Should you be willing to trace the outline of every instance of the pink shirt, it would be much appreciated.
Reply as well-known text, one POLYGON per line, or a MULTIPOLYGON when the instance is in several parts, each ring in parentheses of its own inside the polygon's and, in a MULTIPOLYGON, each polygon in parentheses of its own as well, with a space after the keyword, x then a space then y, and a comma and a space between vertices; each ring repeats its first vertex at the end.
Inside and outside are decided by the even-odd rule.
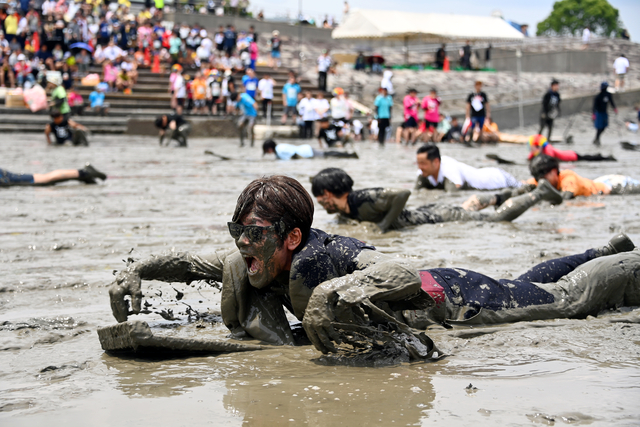
POLYGON ((418 115, 419 99, 410 95, 406 95, 403 100, 404 110, 404 119, 405 121, 412 117, 418 122, 418 115))
POLYGON ((253 42, 250 45, 250 59, 253 60, 257 60, 258 58, 258 47, 257 43, 253 42))
POLYGON ((425 120, 432 123, 439 123, 439 112, 440 98, 432 98, 429 96, 424 97, 423 99, 421 108, 425 110, 425 120))
MULTIPOLYGON (((576 152, 571 150, 559 150, 555 148, 550 144, 547 144, 543 150, 543 154, 548 156, 553 157, 561 161, 570 162, 579 160, 576 152)), ((530 152, 527 159, 531 160, 534 156, 534 152, 530 152)))

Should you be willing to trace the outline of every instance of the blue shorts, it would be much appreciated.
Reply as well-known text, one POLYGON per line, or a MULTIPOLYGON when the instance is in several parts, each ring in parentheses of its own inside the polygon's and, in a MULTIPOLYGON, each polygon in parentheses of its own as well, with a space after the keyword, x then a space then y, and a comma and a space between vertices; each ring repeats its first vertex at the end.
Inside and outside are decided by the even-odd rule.
POLYGON ((254 59, 250 60, 250 63, 249 68, 253 69, 254 71, 256 67, 256 60, 252 60, 254 59))
POLYGON ((484 124, 485 118, 486 117, 482 116, 472 117, 474 116, 470 117, 470 118, 472 125, 471 129, 475 128, 476 124, 477 125, 482 129, 484 124))
POLYGON ((15 174, 5 170, 0 169, 0 186, 23 185, 27 185, 34 184, 34 180, 33 175, 27 174, 15 174))
POLYGON ((596 112, 595 115, 596 117, 594 123, 595 128, 599 130, 602 130, 608 127, 608 114, 606 113, 602 113, 596 112))
POLYGON ((279 51, 271 51, 271 57, 273 58, 280 59, 281 57, 281 52, 279 51))

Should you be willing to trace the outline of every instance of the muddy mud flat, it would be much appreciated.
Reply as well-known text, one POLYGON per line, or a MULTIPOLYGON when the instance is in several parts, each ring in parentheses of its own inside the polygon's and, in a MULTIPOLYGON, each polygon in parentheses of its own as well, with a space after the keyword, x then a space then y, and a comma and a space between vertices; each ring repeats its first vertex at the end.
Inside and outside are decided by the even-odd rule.
MULTIPOLYGON (((309 160, 284 162, 262 157, 259 148, 238 149, 236 140, 193 139, 187 149, 160 149, 155 138, 94 136, 90 148, 46 147, 40 135, 4 135, 0 140, 2 167, 15 172, 39 172, 60 168, 78 168, 89 161, 110 176, 104 184, 91 186, 71 182, 52 187, 0 189, 0 420, 2 426, 77 425, 306 425, 426 425, 435 421, 449 425, 638 425, 640 415, 640 308, 622 308, 585 319, 528 322, 483 328, 426 331, 447 357, 431 363, 409 363, 375 368, 331 366, 317 362, 321 354, 312 347, 268 347, 257 351, 157 358, 108 354, 100 346, 96 329, 116 323, 110 312, 107 290, 115 271, 123 268, 128 258, 140 259, 152 254, 183 251, 206 253, 234 245, 225 226, 232 214, 237 196, 249 181, 265 174, 282 173, 297 178, 310 190, 309 176, 328 166, 342 167, 356 180, 355 188, 382 186, 412 189, 416 173, 414 149, 390 144, 381 151, 373 144, 358 144, 359 160, 309 160), (239 160, 223 161, 203 153, 209 150, 239 160)), ((316 204, 314 227, 363 239, 388 254, 412 260, 417 267, 464 267, 497 277, 515 277, 539 262, 603 245, 615 232, 623 231, 640 243, 640 196, 610 196, 568 201, 559 206, 538 205, 512 223, 451 223, 416 227, 379 235, 366 224, 340 224, 316 204)), ((207 284, 144 282, 147 313, 131 317, 162 334, 230 341, 219 317, 220 291, 207 284)), ((619 162, 564 164, 589 179, 614 172, 640 177, 640 152, 623 151, 618 141, 634 141, 634 135, 608 130, 598 151, 591 146, 592 129, 577 119, 574 131, 576 152, 614 154, 619 162)), ((442 145, 442 153, 476 166, 494 166, 487 153, 519 161, 503 168, 522 180, 528 178, 525 147, 505 144, 478 148, 442 145)), ((450 194, 422 191, 411 194, 410 207, 430 202, 462 203, 471 193, 450 194)))

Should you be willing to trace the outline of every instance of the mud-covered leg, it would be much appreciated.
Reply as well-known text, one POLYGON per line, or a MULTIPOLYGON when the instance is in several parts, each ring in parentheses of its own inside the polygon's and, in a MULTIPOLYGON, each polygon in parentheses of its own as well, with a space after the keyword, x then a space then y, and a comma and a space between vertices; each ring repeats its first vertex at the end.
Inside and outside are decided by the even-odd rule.
POLYGON ((636 247, 628 236, 624 234, 620 234, 613 237, 605 247, 590 249, 581 254, 573 255, 546 261, 535 266, 528 271, 517 278, 517 280, 521 281, 541 283, 549 283, 557 281, 574 270, 579 266, 593 259, 603 256, 607 256, 631 251, 636 247))
POLYGON ((545 180, 540 180, 536 189, 530 193, 515 197, 508 200, 499 207, 496 211, 488 220, 493 222, 506 221, 512 221, 541 200, 546 200, 553 204, 558 204, 562 203, 562 195, 545 180))

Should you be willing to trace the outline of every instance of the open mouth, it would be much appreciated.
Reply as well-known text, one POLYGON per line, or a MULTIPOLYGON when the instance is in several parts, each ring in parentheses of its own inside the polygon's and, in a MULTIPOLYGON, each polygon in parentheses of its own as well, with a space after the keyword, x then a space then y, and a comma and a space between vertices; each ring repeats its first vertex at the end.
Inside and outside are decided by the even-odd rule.
POLYGON ((257 273, 259 269, 259 261, 254 257, 244 257, 245 262, 247 265, 247 270, 250 275, 257 273))

